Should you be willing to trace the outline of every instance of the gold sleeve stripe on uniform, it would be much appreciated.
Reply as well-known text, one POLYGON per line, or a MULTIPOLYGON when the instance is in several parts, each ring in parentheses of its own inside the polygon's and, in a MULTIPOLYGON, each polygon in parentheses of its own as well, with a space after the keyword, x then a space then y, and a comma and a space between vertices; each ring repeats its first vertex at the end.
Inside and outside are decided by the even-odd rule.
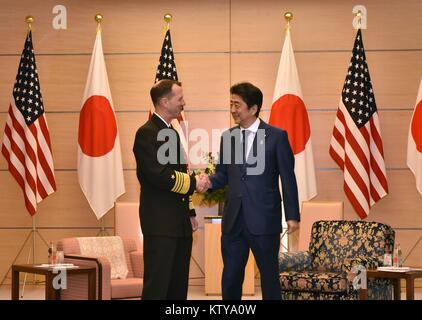
POLYGON ((183 186, 183 178, 181 173, 180 172, 176 172, 178 173, 178 182, 177 191, 175 192, 180 193, 181 193, 181 190, 183 186))
POLYGON ((190 186, 190 177, 189 175, 185 173, 181 173, 181 175, 183 178, 183 182, 182 186, 181 191, 180 193, 184 194, 188 193, 190 186))
POLYGON ((179 193, 181 185, 181 181, 180 174, 178 171, 175 171, 175 176, 176 176, 174 185, 171 191, 174 192, 179 193))
POLYGON ((175 171, 176 176, 175 183, 171 191, 176 193, 185 194, 189 191, 190 185, 190 177, 188 174, 177 171, 175 171))
POLYGON ((195 209, 193 203, 193 201, 192 196, 189 196, 189 210, 191 210, 195 209))

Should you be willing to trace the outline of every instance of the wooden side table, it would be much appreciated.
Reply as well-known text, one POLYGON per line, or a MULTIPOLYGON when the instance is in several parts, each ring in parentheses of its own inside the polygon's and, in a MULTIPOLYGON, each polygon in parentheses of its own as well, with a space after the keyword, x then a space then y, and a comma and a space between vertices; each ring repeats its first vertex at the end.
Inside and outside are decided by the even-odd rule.
MULTIPOLYGON (((366 273, 367 279, 374 278, 386 278, 391 279, 394 285, 394 300, 401 300, 401 279, 405 279, 406 283, 406 300, 414 300, 414 280, 418 278, 422 278, 422 269, 416 268, 413 270, 408 271, 404 272, 400 272, 379 270, 367 270, 366 273)), ((367 293, 367 289, 359 289, 359 296, 361 300, 367 300, 368 296, 367 293)))
POLYGON ((44 275, 46 280, 45 291, 45 296, 46 300, 56 300, 60 299, 60 289, 56 290, 53 286, 53 281, 56 276, 58 276, 61 270, 66 270, 66 275, 81 274, 87 274, 88 278, 88 300, 96 300, 96 268, 92 267, 80 266, 76 268, 69 268, 63 269, 51 267, 40 267, 39 265, 29 264, 25 265, 12 265, 12 290, 11 295, 12 300, 19 300, 19 275, 21 272, 28 273, 44 275))

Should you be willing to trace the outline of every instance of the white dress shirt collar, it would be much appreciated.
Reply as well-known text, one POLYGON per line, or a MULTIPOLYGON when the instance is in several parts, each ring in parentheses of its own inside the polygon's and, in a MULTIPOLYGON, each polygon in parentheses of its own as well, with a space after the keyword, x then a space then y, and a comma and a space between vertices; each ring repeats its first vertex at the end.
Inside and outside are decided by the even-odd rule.
POLYGON ((240 128, 243 132, 243 130, 248 130, 254 133, 256 133, 258 130, 260 124, 260 120, 258 117, 253 124, 247 128, 243 128, 241 125, 240 128))
POLYGON ((165 123, 168 128, 170 128, 171 125, 166 122, 157 112, 154 112, 154 114, 158 117, 165 123))

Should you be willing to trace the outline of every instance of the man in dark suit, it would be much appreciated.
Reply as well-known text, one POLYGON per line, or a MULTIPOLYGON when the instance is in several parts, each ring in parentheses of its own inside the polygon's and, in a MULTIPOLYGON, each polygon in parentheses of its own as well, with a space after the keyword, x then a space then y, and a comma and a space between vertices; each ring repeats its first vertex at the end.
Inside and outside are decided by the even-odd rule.
POLYGON ((209 185, 212 189, 219 189, 228 184, 222 223, 222 253, 224 265, 222 280, 222 289, 223 299, 241 299, 244 273, 250 249, 252 250, 260 272, 263 299, 281 299, 281 290, 279 280, 278 257, 282 227, 282 212, 279 185, 279 176, 281 179, 284 208, 289 234, 297 229, 300 221, 297 185, 294 170, 294 157, 287 138, 287 132, 267 124, 258 118, 263 98, 261 90, 250 83, 241 83, 230 87, 231 96, 230 105, 232 116, 237 126, 223 133, 220 148, 219 161, 214 175, 210 176, 209 185))
POLYGON ((181 83, 170 80, 161 80, 154 85, 150 92, 155 111, 151 118, 137 131, 133 149, 137 164, 137 176, 141 185, 140 206, 140 218, 144 241, 144 285, 142 295, 143 299, 187 299, 189 266, 192 244, 192 231, 196 231, 198 225, 191 197, 196 187, 201 188, 204 182, 197 177, 189 176, 183 150, 180 143, 180 137, 171 125, 171 121, 179 116, 185 105, 181 83))

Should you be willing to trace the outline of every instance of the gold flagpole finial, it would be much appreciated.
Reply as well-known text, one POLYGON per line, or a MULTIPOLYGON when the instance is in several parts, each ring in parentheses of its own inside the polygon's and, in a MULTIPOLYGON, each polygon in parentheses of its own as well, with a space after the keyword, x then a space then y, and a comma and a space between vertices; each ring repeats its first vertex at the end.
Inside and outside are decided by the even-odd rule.
POLYGON ((103 19, 103 18, 102 14, 98 14, 100 13, 96 14, 94 18, 97 23, 97 32, 100 32, 101 30, 101 23, 103 19))
POLYGON ((25 20, 28 25, 28 34, 32 29, 32 25, 34 21, 34 20, 33 16, 27 16, 25 19, 25 20))
POLYGON ((290 29, 290 23, 293 18, 293 13, 291 12, 285 12, 284 17, 286 21, 286 31, 290 29))
POLYGON ((166 22, 166 26, 165 27, 166 31, 169 30, 170 26, 170 22, 172 21, 172 14, 168 13, 167 12, 164 16, 164 21, 166 22))
POLYGON ((169 24, 172 20, 172 14, 168 13, 167 12, 164 16, 164 21, 169 24))
POLYGON ((358 19, 357 25, 358 23, 358 29, 360 29, 362 24, 362 17, 363 15, 361 10, 358 10, 355 14, 355 15, 358 19))

